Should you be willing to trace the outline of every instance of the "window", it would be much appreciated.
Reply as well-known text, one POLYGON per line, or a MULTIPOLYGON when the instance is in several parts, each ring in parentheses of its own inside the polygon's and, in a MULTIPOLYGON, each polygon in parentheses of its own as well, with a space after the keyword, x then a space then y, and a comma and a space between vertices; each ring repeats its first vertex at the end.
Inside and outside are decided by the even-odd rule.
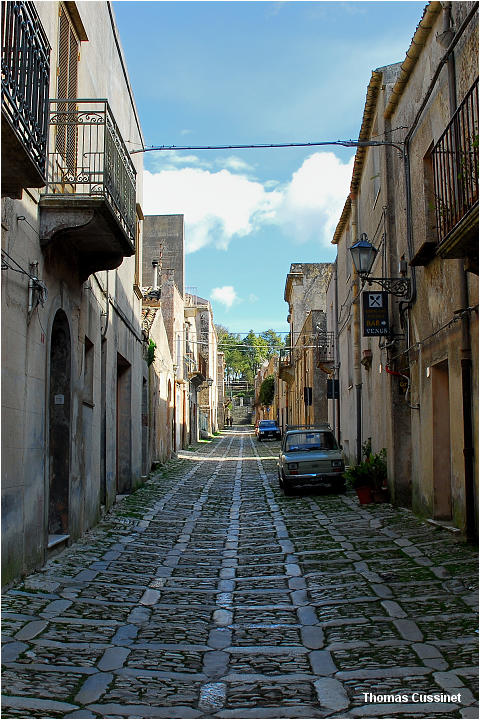
POLYGON ((84 396, 83 400, 84 404, 87 404, 93 408, 94 384, 94 346, 87 336, 85 336, 84 359, 84 396))

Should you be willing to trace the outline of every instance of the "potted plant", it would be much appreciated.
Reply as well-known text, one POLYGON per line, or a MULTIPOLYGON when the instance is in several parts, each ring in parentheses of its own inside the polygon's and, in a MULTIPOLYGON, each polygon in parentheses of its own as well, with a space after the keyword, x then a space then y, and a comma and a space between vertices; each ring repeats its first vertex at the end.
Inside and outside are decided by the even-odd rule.
POLYGON ((367 504, 373 502, 384 502, 388 500, 386 453, 385 447, 380 452, 373 454, 371 447, 371 443, 369 439, 362 446, 362 455, 364 459, 361 463, 350 467, 345 471, 345 478, 356 491, 360 504, 367 504))

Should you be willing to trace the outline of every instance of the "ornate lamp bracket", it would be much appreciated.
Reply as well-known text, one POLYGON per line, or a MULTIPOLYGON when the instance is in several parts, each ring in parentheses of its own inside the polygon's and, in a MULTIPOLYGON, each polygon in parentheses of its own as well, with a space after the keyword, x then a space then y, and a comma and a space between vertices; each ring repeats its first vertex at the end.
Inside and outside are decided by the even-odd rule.
POLYGON ((363 279, 363 286, 366 282, 369 285, 375 283, 381 286, 385 292, 392 295, 405 298, 410 297, 411 293, 411 278, 383 278, 367 277, 363 279))

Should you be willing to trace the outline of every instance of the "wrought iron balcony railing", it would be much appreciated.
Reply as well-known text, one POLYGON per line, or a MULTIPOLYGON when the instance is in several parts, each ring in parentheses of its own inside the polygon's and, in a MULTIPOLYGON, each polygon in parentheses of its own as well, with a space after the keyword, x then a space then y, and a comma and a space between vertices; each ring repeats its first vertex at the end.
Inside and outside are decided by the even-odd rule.
POLYGON ((461 104, 441 137, 432 151, 435 199, 438 239, 441 243, 455 227, 478 202, 478 141, 479 137, 478 118, 478 78, 461 104))
POLYGON ((136 172, 130 157, 106 100, 77 99, 73 100, 57 99, 50 101, 50 147, 48 157, 46 196, 94 198, 103 197, 108 204, 131 246, 135 244, 136 214, 136 172))
POLYGON ((279 365, 282 366, 291 366, 293 363, 292 350, 289 348, 281 348, 280 351, 279 365))
POLYGON ((322 330, 318 332, 316 339, 316 355, 317 365, 333 363, 334 361, 335 346, 334 341, 334 333, 330 331, 322 330))
POLYGON ((24 148, 39 175, 39 179, 34 186, 39 187, 45 183, 45 178, 48 126, 48 106, 50 67, 50 45, 39 18, 33 2, 10 2, 2 2, 2 58, 1 62, 2 80, 2 115, 8 122, 13 132, 24 148))

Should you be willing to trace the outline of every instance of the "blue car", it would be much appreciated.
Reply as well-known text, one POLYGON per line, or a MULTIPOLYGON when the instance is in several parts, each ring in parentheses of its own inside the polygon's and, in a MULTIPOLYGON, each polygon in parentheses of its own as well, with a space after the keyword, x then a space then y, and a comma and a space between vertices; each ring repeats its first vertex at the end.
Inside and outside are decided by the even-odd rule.
POLYGON ((257 433, 257 438, 259 442, 263 440, 270 439, 281 439, 281 431, 275 420, 261 420, 259 423, 257 433))

